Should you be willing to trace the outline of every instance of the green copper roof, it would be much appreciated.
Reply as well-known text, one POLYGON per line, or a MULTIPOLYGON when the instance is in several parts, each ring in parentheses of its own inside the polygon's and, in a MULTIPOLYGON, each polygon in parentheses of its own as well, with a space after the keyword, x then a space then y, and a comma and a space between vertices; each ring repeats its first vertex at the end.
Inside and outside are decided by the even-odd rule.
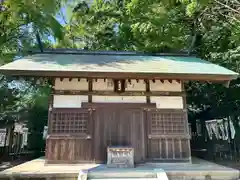
POLYGON ((113 73, 150 73, 154 75, 189 75, 212 75, 229 76, 230 79, 234 79, 237 78, 238 74, 230 70, 220 66, 198 58, 187 56, 151 56, 129 55, 117 55, 95 54, 37 54, 25 57, 0 67, 0 72, 5 73, 16 74, 21 72, 26 75, 41 75, 42 72, 46 75, 52 76, 53 72, 60 74, 64 72, 73 74, 73 72, 77 73, 86 72, 92 73, 96 72, 113 73))

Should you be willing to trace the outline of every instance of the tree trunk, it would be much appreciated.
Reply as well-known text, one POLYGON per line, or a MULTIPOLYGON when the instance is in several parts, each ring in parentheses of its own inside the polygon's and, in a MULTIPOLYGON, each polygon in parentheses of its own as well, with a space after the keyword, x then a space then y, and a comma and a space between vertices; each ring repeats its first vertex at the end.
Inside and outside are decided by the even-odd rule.
POLYGON ((39 48, 42 53, 43 51, 43 47, 40 36, 38 30, 36 33, 36 38, 38 45, 39 48))

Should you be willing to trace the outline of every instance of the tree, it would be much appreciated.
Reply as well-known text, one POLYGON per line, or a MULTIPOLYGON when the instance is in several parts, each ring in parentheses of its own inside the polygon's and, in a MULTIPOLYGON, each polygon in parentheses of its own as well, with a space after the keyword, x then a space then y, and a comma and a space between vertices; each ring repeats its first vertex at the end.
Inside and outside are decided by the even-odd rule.
MULTIPOLYGON (((239 60, 240 44, 240 30, 239 26, 240 24, 238 20, 239 15, 233 13, 228 10, 226 12, 225 6, 217 1, 214 1, 213 3, 203 6, 197 18, 196 29, 195 33, 197 37, 195 44, 195 49, 200 57, 208 59, 212 62, 223 66, 233 70, 233 71, 240 72, 239 60)), ((204 112, 210 112, 211 116, 216 118, 219 117, 228 116, 234 114, 238 114, 240 106, 239 101, 240 97, 238 92, 239 90, 239 79, 231 83, 229 88, 225 88, 221 86, 217 85, 211 85, 195 83, 191 83, 188 88, 189 92, 189 101, 191 105, 197 108, 201 109, 200 113, 204 114, 204 112)))
MULTIPOLYGON (((34 1, 22 0, 1 0, 0 5, 0 65, 4 63, 12 61, 16 56, 22 56, 26 54, 25 50, 29 50, 31 48, 35 48, 44 45, 48 43, 47 37, 51 35, 58 39, 63 39, 63 29, 59 22, 56 20, 55 16, 58 12, 60 8, 62 1, 58 0, 38 0, 34 1), (43 43, 40 42, 43 40, 43 43)), ((3 77, 0 83, 2 93, 1 95, 5 98, 6 102, 10 103, 14 107, 13 110, 16 110, 16 106, 21 104, 21 101, 16 104, 20 97, 14 97, 22 90, 17 90, 17 88, 11 89, 9 87, 10 79, 6 79, 6 77, 3 77), (12 99, 10 98, 12 94, 12 99)), ((5 105, 1 105, 5 108, 1 112, 5 111, 6 109, 5 105)))
MULTIPOLYGON (((33 1, 25 0, 2 0, 0 3, 0 65, 11 61, 15 58, 20 57, 29 53, 25 50, 47 47, 49 44, 48 36, 52 36, 57 39, 62 39, 63 35, 63 29, 60 23, 56 20, 55 15, 59 11, 62 1, 58 0, 37 0, 33 1)), ((11 126, 16 122, 24 121, 28 120, 32 122, 37 110, 42 114, 47 113, 48 94, 47 88, 40 87, 30 81, 14 80, 10 77, 0 76, 0 125, 6 127, 7 124, 11 126)))
POLYGON ((38 0, 34 1, 22 0, 3 0, 0 5, 0 58, 1 60, 6 59, 6 54, 11 55, 10 58, 11 59, 20 51, 24 49, 28 49, 33 46, 37 43, 39 43, 39 36, 46 37, 52 35, 57 38, 61 39, 63 35, 62 27, 55 17, 56 13, 59 11, 61 0, 38 0))
MULTIPOLYGON (((69 33, 75 39, 79 40, 85 44, 85 48, 90 49, 121 50, 130 50, 154 52, 158 52, 164 49, 173 50, 185 49, 190 39, 188 25, 183 25, 180 23, 189 24, 183 21, 184 13, 182 4, 176 3, 171 6, 162 2, 152 1, 109 1, 99 0, 90 5, 85 2, 80 3, 73 9, 73 15, 69 24, 69 33)), ((184 19, 188 21, 191 19, 184 19)))
MULTIPOLYGON (((212 1, 206 0, 199 1, 195 0, 188 1, 184 0, 178 1, 156 1, 158 0, 144 1, 137 0, 131 1, 109 1, 99 0, 94 2, 90 5, 84 1, 75 6, 72 17, 68 25, 69 29, 68 34, 72 37, 84 43, 86 49, 96 50, 134 50, 148 52, 154 52, 184 50, 194 51, 201 57, 215 63, 226 67, 240 73, 239 59, 240 45, 239 1, 220 1, 216 0, 212 1)), ((228 116, 229 114, 239 112, 239 85, 239 80, 233 81, 229 89, 219 85, 214 85, 206 83, 192 83, 188 84, 187 88, 189 96, 188 101, 191 107, 190 111, 194 109, 201 113, 206 112, 210 112, 211 116, 216 117, 228 116)))

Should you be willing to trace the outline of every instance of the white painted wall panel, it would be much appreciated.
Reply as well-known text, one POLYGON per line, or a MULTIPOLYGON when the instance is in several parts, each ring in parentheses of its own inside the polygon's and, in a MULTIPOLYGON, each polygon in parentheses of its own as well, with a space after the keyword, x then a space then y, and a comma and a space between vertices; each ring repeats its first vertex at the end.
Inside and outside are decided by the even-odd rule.
POLYGON ((81 80, 79 82, 77 78, 73 78, 70 82, 69 79, 70 78, 64 78, 61 82, 60 78, 56 78, 55 81, 55 89, 58 90, 88 90, 88 84, 87 79, 83 78, 79 79, 81 80))
POLYGON ((127 79, 126 82, 126 87, 125 91, 146 91, 146 82, 145 84, 144 80, 139 80, 138 82, 135 80, 131 80, 131 84, 127 79))
POLYGON ((92 102, 99 103, 146 103, 146 97, 144 96, 93 96, 92 98, 92 102))
POLYGON ((112 91, 114 90, 114 85, 113 80, 109 79, 106 79, 104 82, 104 79, 97 79, 97 83, 94 79, 93 82, 93 87, 92 87, 94 91, 98 91, 99 89, 99 91, 103 90, 112 91))
POLYGON ((163 84, 160 80, 155 80, 155 83, 152 82, 154 81, 150 81, 150 91, 167 91, 180 92, 182 91, 181 86, 182 81, 181 83, 180 81, 180 83, 174 80, 170 83, 168 80, 164 80, 163 84))
POLYGON ((159 97, 154 96, 150 98, 151 103, 156 103, 157 108, 162 109, 183 109, 183 98, 179 96, 157 96, 159 97))
POLYGON ((81 103, 84 102, 88 102, 88 96, 72 95, 54 95, 53 100, 53 107, 56 108, 79 108, 81 107, 81 103))

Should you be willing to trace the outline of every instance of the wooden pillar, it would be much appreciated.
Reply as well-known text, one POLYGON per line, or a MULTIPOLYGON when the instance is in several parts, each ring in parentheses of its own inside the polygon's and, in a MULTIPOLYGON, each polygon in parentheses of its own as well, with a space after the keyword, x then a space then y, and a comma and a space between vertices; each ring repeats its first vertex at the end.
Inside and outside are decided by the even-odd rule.
POLYGON ((184 148, 188 149, 189 155, 189 161, 191 161, 191 153, 190 140, 191 132, 189 131, 188 118, 188 114, 187 109, 188 111, 187 102, 187 97, 184 85, 184 81, 181 81, 182 91, 183 93, 184 91, 183 96, 183 107, 186 112, 186 117, 185 115, 186 119, 185 121, 186 125, 185 126, 186 130, 186 134, 190 135, 189 136, 189 139, 185 141, 187 141, 186 145, 187 143, 187 147, 184 148))
MULTIPOLYGON (((92 92, 93 88, 93 80, 89 78, 88 81, 88 88, 89 92, 92 92)), ((88 102, 91 103, 92 103, 92 95, 88 95, 88 102)))
POLYGON ((52 130, 51 125, 52 116, 53 102, 54 98, 53 98, 55 83, 55 78, 51 78, 50 81, 51 87, 51 91, 49 96, 48 111, 48 127, 46 141, 45 153, 45 157, 48 158, 45 160, 49 160, 47 159, 51 157, 52 156, 48 153, 52 153, 51 152, 50 148, 52 147, 51 145, 51 141, 48 140, 48 136, 51 132, 51 128, 52 130))
MULTIPOLYGON (((146 92, 148 92, 149 94, 150 90, 150 84, 148 78, 146 81, 145 79, 146 87, 146 92)), ((150 96, 146 96, 146 102, 149 103, 150 103, 150 96)))

